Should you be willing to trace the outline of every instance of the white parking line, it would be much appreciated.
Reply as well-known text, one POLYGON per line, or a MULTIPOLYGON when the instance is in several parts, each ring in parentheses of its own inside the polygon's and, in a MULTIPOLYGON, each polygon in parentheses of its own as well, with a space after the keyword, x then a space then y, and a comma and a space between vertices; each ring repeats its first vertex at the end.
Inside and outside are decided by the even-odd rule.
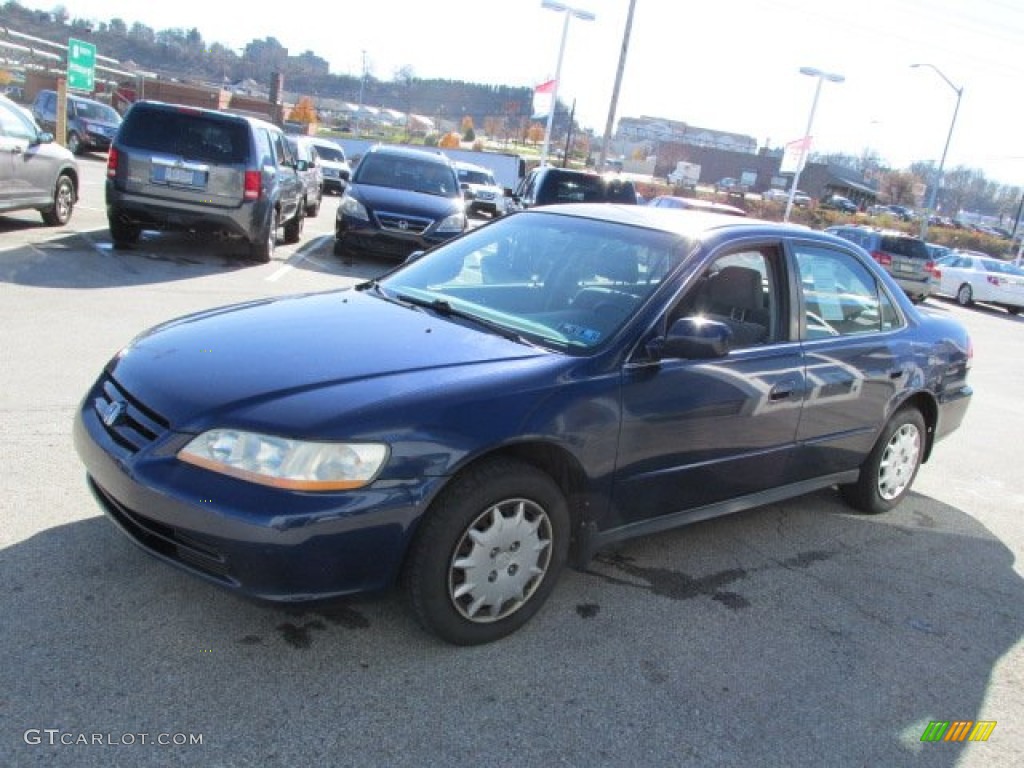
POLYGON ((305 244, 289 258, 285 264, 265 279, 266 281, 275 282, 292 270, 303 261, 322 244, 322 242, 330 237, 329 235, 322 235, 314 240, 310 241, 305 244))

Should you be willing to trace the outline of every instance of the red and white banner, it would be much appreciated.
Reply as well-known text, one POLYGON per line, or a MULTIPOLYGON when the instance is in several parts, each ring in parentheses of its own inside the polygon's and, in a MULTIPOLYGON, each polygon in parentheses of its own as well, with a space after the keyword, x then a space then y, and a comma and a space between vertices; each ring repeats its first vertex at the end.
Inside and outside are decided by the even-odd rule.
POLYGON ((784 154, 780 165, 779 174, 794 174, 802 171, 810 151, 812 140, 811 135, 806 137, 790 142, 785 145, 784 154))
POLYGON ((550 80, 535 87, 533 99, 532 112, 532 118, 536 119, 539 118, 547 117, 552 107, 552 100, 557 82, 556 80, 550 80))

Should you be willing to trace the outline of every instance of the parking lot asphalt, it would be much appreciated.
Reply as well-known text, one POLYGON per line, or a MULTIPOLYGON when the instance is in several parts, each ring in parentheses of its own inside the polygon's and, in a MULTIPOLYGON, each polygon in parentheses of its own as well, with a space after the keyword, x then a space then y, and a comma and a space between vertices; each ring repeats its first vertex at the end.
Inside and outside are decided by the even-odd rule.
POLYGON ((953 315, 969 326, 974 340, 973 401, 964 426, 937 447, 904 505, 884 516, 853 514, 833 492, 823 492, 631 542, 601 553, 585 572, 567 571, 542 612, 519 633, 495 644, 468 649, 445 646, 418 630, 397 593, 314 606, 287 608, 242 600, 161 564, 136 548, 103 517, 89 493, 70 439, 72 413, 104 363, 138 332, 162 320, 228 302, 343 287, 389 269, 388 262, 345 262, 331 253, 335 199, 329 197, 296 246, 280 246, 270 265, 245 261, 241 245, 178 235, 146 235, 135 249, 112 249, 103 212, 103 155, 83 159, 83 196, 68 227, 47 229, 33 212, 0 217, 0 416, 3 489, 0 514, 0 765, 251 766, 301 765, 374 766, 1007 766, 1024 764, 1024 473, 1020 472, 1024 418, 1024 318, 929 298, 924 311, 953 315), (922 742, 931 721, 996 722, 986 742, 922 742))

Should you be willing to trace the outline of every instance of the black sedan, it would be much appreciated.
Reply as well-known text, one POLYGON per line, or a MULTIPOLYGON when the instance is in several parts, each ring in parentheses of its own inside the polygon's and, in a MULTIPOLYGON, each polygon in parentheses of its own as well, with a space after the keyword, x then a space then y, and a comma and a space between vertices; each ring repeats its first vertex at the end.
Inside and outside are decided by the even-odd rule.
POLYGON ((442 638, 461 645, 493 641, 518 629, 543 605, 565 563, 582 567, 596 550, 618 541, 837 485, 845 499, 862 512, 882 513, 902 501, 937 441, 959 426, 970 401, 971 342, 962 326, 947 318, 921 314, 868 254, 844 240, 800 227, 702 213, 604 204, 540 208, 495 220, 355 289, 223 307, 165 324, 139 336, 113 358, 84 399, 74 424, 76 445, 98 502, 127 536, 159 558, 227 588, 273 600, 293 601, 379 590, 401 581, 418 621, 442 638))

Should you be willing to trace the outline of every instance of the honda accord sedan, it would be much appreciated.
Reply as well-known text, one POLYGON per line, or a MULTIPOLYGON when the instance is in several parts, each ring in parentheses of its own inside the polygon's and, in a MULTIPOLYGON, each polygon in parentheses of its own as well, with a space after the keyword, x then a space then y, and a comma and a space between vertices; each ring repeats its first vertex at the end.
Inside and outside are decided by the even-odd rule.
POLYGON ((596 551, 612 543, 834 486, 859 511, 880 514, 901 502, 937 442, 961 425, 970 400, 971 342, 963 326, 948 318, 920 313, 868 254, 845 240, 805 228, 720 215, 615 204, 567 204, 504 216, 409 261, 386 275, 349 289, 222 307, 168 322, 136 337, 108 363, 77 411, 74 435, 94 495, 111 520, 131 539, 159 559, 234 591, 275 601, 295 601, 375 591, 400 583, 421 626, 454 644, 494 641, 520 628, 543 606, 565 564, 581 568, 596 551))

